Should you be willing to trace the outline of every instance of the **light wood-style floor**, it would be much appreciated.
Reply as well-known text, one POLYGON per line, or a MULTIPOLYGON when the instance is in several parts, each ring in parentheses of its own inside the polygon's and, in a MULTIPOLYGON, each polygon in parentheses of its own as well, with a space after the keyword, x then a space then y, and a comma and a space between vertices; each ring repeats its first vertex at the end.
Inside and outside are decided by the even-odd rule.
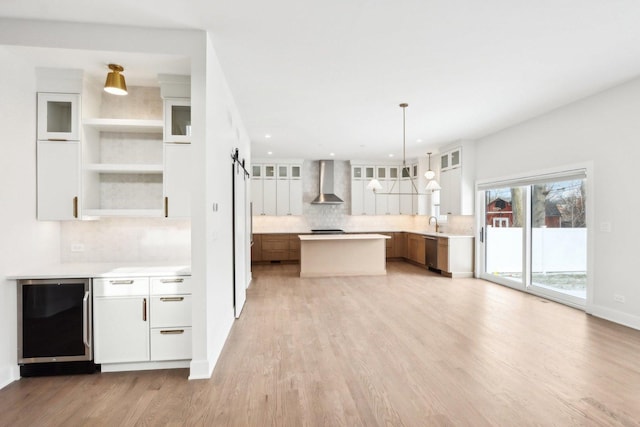
POLYGON ((187 381, 187 370, 172 370, 21 379, 0 391, 0 426, 95 425, 319 426, 542 425, 640 425, 640 332, 592 317, 580 311, 484 281, 442 278, 403 262, 391 262, 387 277, 298 279, 296 266, 254 266, 254 279, 242 317, 235 324, 211 380, 187 381))

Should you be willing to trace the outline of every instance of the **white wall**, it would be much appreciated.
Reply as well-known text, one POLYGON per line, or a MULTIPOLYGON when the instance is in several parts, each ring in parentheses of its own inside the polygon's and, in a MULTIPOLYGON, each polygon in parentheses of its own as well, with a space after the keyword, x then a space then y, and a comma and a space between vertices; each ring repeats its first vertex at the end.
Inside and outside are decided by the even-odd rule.
POLYGON ((3 131, 0 140, 0 222, 0 388, 18 377, 17 362, 16 283, 5 279, 6 275, 34 264, 53 264, 59 260, 59 224, 55 222, 36 222, 36 196, 35 79, 35 70, 23 63, 21 59, 0 45, 0 61, 3 71, 3 77, 0 81, 0 91, 2 102, 0 102, 0 127, 3 131))
POLYGON ((637 167, 640 156, 640 119, 640 78, 632 81, 479 140, 477 147, 477 180, 484 180, 585 162, 593 162, 593 173, 586 179, 592 195, 591 228, 589 241, 593 267, 590 273, 593 279, 593 289, 588 299, 587 312, 640 329, 640 290, 635 269, 638 261, 638 213, 640 209, 640 198, 636 196, 633 185, 637 182, 637 167), (621 304, 613 300, 614 294, 624 295, 627 303, 621 304), (612 224, 611 232, 601 231, 600 225, 607 222, 612 224))
MULTIPOLYGON (((194 298, 194 351, 190 378, 209 378, 212 372, 234 320, 233 299, 233 257, 232 249, 233 239, 231 153, 237 147, 241 157, 250 158, 250 142, 246 134, 216 55, 212 41, 207 34, 205 48, 206 53, 205 74, 192 75, 192 94, 196 84, 205 84, 206 96, 202 105, 192 103, 192 109, 197 115, 193 117, 194 132, 204 131, 204 143, 192 146, 194 158, 205 160, 194 163, 194 190, 192 203, 192 268, 195 281, 204 286, 200 298, 194 298), (217 212, 213 207, 215 203, 217 212)), ((249 264, 246 260, 236 260, 247 267, 247 277, 249 264)))

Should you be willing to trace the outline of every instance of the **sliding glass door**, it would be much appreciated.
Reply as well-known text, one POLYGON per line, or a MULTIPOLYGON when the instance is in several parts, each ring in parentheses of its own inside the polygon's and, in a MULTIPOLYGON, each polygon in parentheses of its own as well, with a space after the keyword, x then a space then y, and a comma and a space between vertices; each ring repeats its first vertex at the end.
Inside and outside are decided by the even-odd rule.
POLYGON ((531 213, 532 217, 531 248, 532 261, 531 266, 531 288, 539 293, 546 294, 558 298, 584 301, 586 297, 587 265, 587 238, 585 192, 585 179, 574 179, 572 180, 553 181, 532 186, 532 196, 531 213))
POLYGON ((525 284, 524 277, 524 247, 526 214, 525 216, 527 187, 504 187, 491 189, 484 191, 484 204, 485 210, 483 235, 485 246, 484 270, 491 280, 518 288, 524 288, 525 284))
POLYGON ((480 277, 502 284, 533 293, 575 306, 584 306, 587 294, 587 226, 586 175, 584 169, 484 184, 479 185, 480 199, 484 201, 481 228, 481 260, 480 277))

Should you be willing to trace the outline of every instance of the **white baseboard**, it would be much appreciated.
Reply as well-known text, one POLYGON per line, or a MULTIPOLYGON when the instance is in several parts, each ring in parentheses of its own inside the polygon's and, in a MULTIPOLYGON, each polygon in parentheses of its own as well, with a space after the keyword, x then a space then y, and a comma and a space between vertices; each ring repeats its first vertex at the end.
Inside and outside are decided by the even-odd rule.
POLYGON ((201 360, 192 360, 190 366, 190 374, 188 378, 189 380, 208 379, 211 377, 213 370, 214 365, 213 365, 206 359, 201 360))
POLYGON ((208 345, 211 350, 208 359, 205 359, 191 362, 189 380, 207 379, 211 378, 213 371, 222 351, 227 338, 229 335, 235 319, 232 311, 230 314, 224 318, 230 320, 223 325, 215 332, 215 340, 208 345))
POLYGON ((188 368, 190 363, 188 360, 180 360, 176 361, 168 361, 146 362, 123 363, 105 364, 101 364, 101 372, 118 372, 129 371, 150 370, 165 369, 188 368))
POLYGON ((8 366, 4 368, 0 369, 0 390, 15 381, 20 379, 19 371, 19 367, 17 366, 8 366))
POLYGON ((630 314, 611 309, 611 308, 595 305, 592 304, 588 306, 587 312, 592 315, 600 318, 614 322, 634 329, 640 330, 640 316, 630 314))

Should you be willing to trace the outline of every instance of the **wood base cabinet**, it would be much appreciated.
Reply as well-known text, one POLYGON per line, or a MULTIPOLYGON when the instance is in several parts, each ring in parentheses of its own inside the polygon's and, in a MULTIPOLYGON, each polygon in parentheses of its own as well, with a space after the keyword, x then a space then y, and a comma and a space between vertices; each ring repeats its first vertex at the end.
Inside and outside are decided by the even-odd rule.
POLYGON ((410 233, 407 233, 407 258, 411 261, 417 264, 421 265, 426 266, 425 237, 422 235, 410 233))

